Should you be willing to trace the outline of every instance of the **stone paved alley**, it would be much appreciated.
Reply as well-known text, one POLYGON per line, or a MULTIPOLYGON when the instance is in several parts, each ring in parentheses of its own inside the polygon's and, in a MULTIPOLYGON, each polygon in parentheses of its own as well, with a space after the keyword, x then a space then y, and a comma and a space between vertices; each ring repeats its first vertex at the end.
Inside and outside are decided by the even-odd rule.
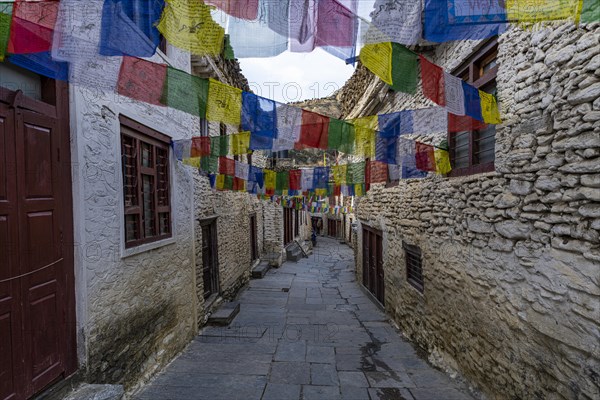
POLYGON ((408 342, 404 341, 377 306, 362 291, 355 279, 352 249, 331 239, 320 238, 313 255, 296 263, 287 262, 279 269, 273 269, 261 280, 253 280, 247 289, 240 294, 241 310, 229 327, 207 327, 170 366, 134 398, 138 400, 226 400, 292 400, 296 399, 393 400, 454 400, 471 399, 467 391, 442 373, 429 366, 408 342))

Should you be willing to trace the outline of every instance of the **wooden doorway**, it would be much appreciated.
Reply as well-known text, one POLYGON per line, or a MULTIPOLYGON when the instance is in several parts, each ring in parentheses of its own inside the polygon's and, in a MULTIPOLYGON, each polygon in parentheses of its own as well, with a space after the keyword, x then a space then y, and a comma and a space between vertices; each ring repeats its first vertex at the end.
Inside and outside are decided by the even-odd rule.
POLYGON ((293 233, 294 213, 293 215, 294 210, 290 208, 284 208, 284 245, 286 246, 292 242, 294 238, 293 233))
POLYGON ((254 214, 250 216, 250 237, 251 257, 251 261, 256 261, 259 257, 258 249, 257 230, 257 223, 256 214, 254 214))
POLYGON ((203 296, 205 300, 214 294, 218 294, 220 289, 219 286, 218 253, 217 229, 216 218, 213 219, 201 221, 202 233, 202 245, 203 291, 204 289, 203 296))
POLYGON ((294 210, 294 237, 299 237, 300 235, 300 222, 301 224, 300 214, 299 210, 295 209, 294 210))
POLYGON ((385 303, 385 286, 382 251, 382 235, 380 231, 367 227, 363 227, 363 284, 376 298, 383 306, 385 303))
POLYGON ((68 107, 68 88, 66 84, 42 78, 41 98, 37 100, 0 87, 0 400, 18 400, 30 398, 54 382, 70 375, 76 371, 75 306, 74 283, 70 142, 68 107))

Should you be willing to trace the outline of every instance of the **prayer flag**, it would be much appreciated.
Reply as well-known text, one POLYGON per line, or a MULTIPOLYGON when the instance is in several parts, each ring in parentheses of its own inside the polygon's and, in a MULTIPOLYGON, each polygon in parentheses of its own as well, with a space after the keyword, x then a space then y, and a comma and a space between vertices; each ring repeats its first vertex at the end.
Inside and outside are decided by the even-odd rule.
POLYGON ((346 184, 347 180, 347 165, 337 165, 339 166, 334 166, 333 165, 332 170, 334 181, 336 185, 346 184))
POLYGON ((448 113, 443 107, 431 107, 429 108, 419 109, 412 111, 413 124, 411 134, 427 135, 431 135, 443 133, 446 134, 448 127, 448 113))
POLYGON ((25 54, 47 52, 52 49, 52 45, 53 33, 58 13, 59 5, 59 0, 40 0, 36 1, 22 0, 16 0, 13 6, 12 15, 12 21, 11 25, 7 51, 12 54, 25 54))
POLYGON ((596 0, 583 0, 583 3, 580 22, 585 23, 591 23, 600 21, 600 3, 596 0))
POLYGON ((235 177, 241 179, 245 180, 249 180, 250 165, 249 164, 236 161, 235 164, 235 177))
POLYGON ((369 178, 365 183, 376 183, 387 182, 388 176, 388 169, 387 164, 379 161, 368 161, 368 172, 369 178))
POLYGON ((222 156, 220 157, 219 158, 219 172, 220 174, 231 175, 231 176, 235 175, 235 160, 227 157, 222 156))
POLYGON ((241 155, 249 153, 250 141, 250 132, 242 132, 240 133, 231 135, 231 142, 232 151, 233 155, 241 155))
POLYGON ((69 70, 69 64, 64 62, 57 62, 51 59, 50 52, 39 52, 41 53, 21 54, 15 54, 9 55, 8 59, 9 63, 16 65, 38 74, 52 79, 66 81, 68 80, 69 70))
POLYGON ((316 14, 317 10, 316 0, 290 0, 289 11, 289 38, 291 39, 290 48, 292 52, 311 52, 315 47, 316 14))
POLYGON ((253 134, 270 137, 277 137, 277 128, 276 105, 274 101, 260 97, 248 92, 242 92, 242 108, 241 123, 243 131, 249 131, 253 134))
POLYGON ((290 170, 289 173, 289 189, 292 190, 297 191, 302 189, 302 171, 298 169, 296 170, 290 170))
POLYGON ((252 182, 256 182, 259 187, 263 187, 264 185, 264 176, 263 171, 261 168, 254 166, 250 166, 249 176, 248 180, 252 182))
POLYGON ((389 85, 393 90, 413 94, 416 92, 417 81, 418 63, 417 55, 402 45, 395 43, 385 42, 387 43, 368 44, 363 47, 360 54, 361 62, 372 72, 389 85))
POLYGON ((417 169, 424 171, 436 171, 436 167, 434 150, 433 146, 418 142, 415 143, 416 148, 415 152, 416 164, 417 169))
POLYGON ((10 35, 10 28, 12 16, 12 3, 7 4, 0 4, 0 62, 4 61, 10 35))
POLYGON ((312 169, 302 169, 302 174, 301 183, 302 191, 309 191, 313 189, 314 187, 314 170, 312 169))
POLYGON ((191 141, 191 157, 202 157, 211 155, 211 141, 210 137, 193 137, 191 141))
POLYGON ((507 17, 509 21, 515 21, 532 23, 543 21, 569 20, 576 21, 579 19, 581 0, 547 0, 542 2, 538 0, 506 0, 505 4, 507 17))
MULTIPOLYGON (((138 57, 151 57, 156 51, 161 39, 160 34, 155 25, 160 18, 164 7, 164 0, 105 0, 102 12, 100 39, 98 48, 99 54, 106 56, 121 56, 126 55, 138 57)), ((80 3, 77 7, 83 7, 80 3)))
POLYGON ((365 182, 365 162, 361 162, 357 163, 348 164, 347 169, 347 184, 357 184, 365 182))
POLYGON ((383 10, 376 11, 373 16, 371 25, 363 39, 363 43, 394 42, 409 46, 417 44, 422 35, 422 0, 412 0, 410 1, 402 1, 388 2, 383 10))
POLYGON ((276 179, 276 189, 284 191, 289 189, 289 174, 286 170, 281 172, 277 172, 276 179))
POLYGON ((215 6, 231 16, 242 19, 249 20, 253 20, 257 18, 259 5, 259 0, 205 0, 205 3, 211 5, 215 6))
POLYGON ((227 156, 229 153, 229 135, 222 135, 220 136, 214 136, 210 137, 210 151, 211 155, 216 157, 223 156, 227 156))
POLYGON ((393 164, 388 164, 388 172, 389 180, 392 182, 399 181, 400 177, 401 177, 399 165, 393 164))
POLYGON ((190 139, 185 139, 183 140, 177 140, 172 142, 172 144, 174 155, 177 160, 181 161, 185 158, 189 158, 191 155, 191 143, 192 143, 190 139))
POLYGON ((422 55, 419 56, 421 71, 421 75, 423 94, 432 101, 441 106, 445 106, 446 104, 445 92, 444 71, 442 68, 430 62, 422 55))
POLYGON ((371 158, 375 157, 376 149, 376 132, 378 124, 378 116, 369 116, 355 119, 353 121, 355 128, 355 154, 367 158, 371 158))
POLYGON ((277 176, 276 172, 271 170, 265 169, 264 172, 264 183, 266 188, 269 189, 275 189, 276 187, 276 182, 277 176))
POLYGON ((481 91, 479 91, 479 95, 481 100, 481 110, 484 122, 488 124, 498 124, 502 123, 500 117, 499 110, 496 98, 494 95, 481 91))
POLYGON ((183 71, 168 67, 166 79, 161 98, 161 103, 169 107, 180 110, 197 117, 205 118, 208 95, 209 81, 205 79, 189 74, 183 71))
POLYGON ((367 44, 361 49, 360 56, 361 63, 374 74, 389 85, 392 85, 392 52, 393 50, 391 42, 385 42, 383 43, 367 44))
POLYGON ((234 177, 233 180, 233 186, 232 190, 237 191, 246 191, 246 180, 236 177, 234 177))
POLYGON ((129 97, 136 100, 155 105, 162 106, 160 100, 162 96, 164 83, 166 78, 167 65, 159 64, 133 57, 125 56, 122 61, 117 88, 117 92, 121 95, 129 97))
POLYGON ((250 134, 250 145, 249 147, 251 151, 258 150, 272 150, 273 146, 274 139, 272 137, 257 135, 259 134, 250 134))
POLYGON ((199 157, 190 157, 192 158, 187 158, 183 160, 184 165, 187 165, 193 167, 197 169, 200 168, 201 164, 201 158, 199 157))
POLYGON ((200 169, 203 171, 210 173, 218 173, 219 169, 219 157, 211 156, 203 156, 200 160, 200 169))
POLYGON ((474 87, 463 81, 462 83, 465 101, 465 114, 479 121, 483 121, 481 105, 481 100, 479 95, 479 91, 474 87))
POLYGON ((313 171, 314 171, 314 177, 313 175, 314 182, 313 184, 314 188, 319 189, 324 189, 328 187, 329 179, 329 168, 327 167, 315 167, 313 171))
POLYGON ((212 19, 210 8, 201 1, 195 0, 166 0, 166 4, 157 28, 170 43, 179 48, 190 52, 197 55, 208 55, 216 57, 220 56, 223 49, 224 34, 224 29, 220 26, 212 19))
POLYGON ((444 71, 444 88, 446 108, 450 113, 461 116, 465 114, 465 97, 462 83, 463 81, 459 78, 452 75, 444 71))
POLYGON ((396 164, 397 142, 397 137, 387 138, 377 134, 376 141, 376 160, 388 164, 396 164))
POLYGON ((448 132, 451 133, 479 130, 487 128, 488 125, 481 121, 476 120, 468 116, 459 116, 452 114, 448 114, 448 132))
MULTIPOLYGON (((315 46, 354 47, 356 44, 356 37, 358 29, 358 19, 355 12, 341 4, 340 0, 319 0, 317 3, 317 14, 316 37, 315 46)), ((356 0, 352 0, 353 6, 356 12, 356 0)))
POLYGON ((452 170, 450 161, 449 152, 445 150, 440 149, 436 149, 435 154, 436 172, 439 174, 444 175, 448 174, 452 170))
POLYGON ((208 102, 206 114, 206 120, 213 121, 222 122, 226 124, 235 125, 240 125, 240 118, 242 102, 242 91, 239 89, 222 83, 210 78, 208 96, 208 102))
POLYGON ((302 124, 302 109, 284 104, 278 104, 276 109, 277 123, 277 138, 279 139, 288 141, 294 143, 299 141, 302 124))
POLYGON ((299 142, 299 148, 305 147, 327 149, 328 143, 328 138, 329 118, 313 112, 302 110, 302 125, 299 142))

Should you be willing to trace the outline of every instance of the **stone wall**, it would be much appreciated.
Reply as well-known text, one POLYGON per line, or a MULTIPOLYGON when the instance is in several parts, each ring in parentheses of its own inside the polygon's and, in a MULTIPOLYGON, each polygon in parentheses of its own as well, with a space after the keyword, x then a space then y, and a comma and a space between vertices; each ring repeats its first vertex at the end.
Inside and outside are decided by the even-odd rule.
MULTIPOLYGON (((423 180, 406 180, 391 189, 377 185, 354 207, 361 223, 382 230, 387 311, 410 339, 429 352, 432 361, 445 368, 462 373, 491 399, 591 399, 600 397, 600 232, 600 24, 575 27, 567 23, 561 26, 523 30, 514 27, 499 40, 498 95, 504 124, 497 126, 495 172, 458 178, 431 177, 423 180), (407 283, 403 242, 421 247, 423 256, 424 294, 407 283)), ((428 105, 421 97, 390 93, 377 79, 360 72, 355 77, 363 87, 362 94, 351 81, 343 108, 350 117, 428 105)), ((433 61, 452 71, 479 43, 466 45, 440 45, 430 55, 433 61)), ((357 276, 361 280, 362 264, 361 232, 359 228, 357 252, 357 276)))

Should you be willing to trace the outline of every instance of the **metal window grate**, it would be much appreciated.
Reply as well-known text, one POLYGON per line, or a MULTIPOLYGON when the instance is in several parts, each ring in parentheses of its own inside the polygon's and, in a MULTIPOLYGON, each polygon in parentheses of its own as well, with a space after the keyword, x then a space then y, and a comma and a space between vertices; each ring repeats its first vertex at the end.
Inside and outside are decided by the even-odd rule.
POLYGON ((414 287, 422 293, 423 293, 424 289, 423 273, 422 268, 422 263, 421 250, 419 247, 411 245, 404 243, 403 246, 405 253, 406 271, 407 281, 414 287))

